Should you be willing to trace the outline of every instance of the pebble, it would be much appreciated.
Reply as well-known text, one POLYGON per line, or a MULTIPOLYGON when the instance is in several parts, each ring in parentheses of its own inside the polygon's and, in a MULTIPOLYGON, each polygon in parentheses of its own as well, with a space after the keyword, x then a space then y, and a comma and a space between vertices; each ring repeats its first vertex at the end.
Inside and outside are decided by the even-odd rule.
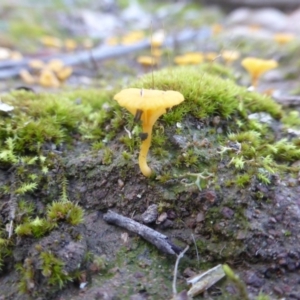
POLYGON ((256 275, 256 273, 252 271, 247 271, 245 276, 244 279, 246 283, 247 284, 251 286, 259 288, 263 286, 264 284, 264 280, 256 275))
POLYGON ((199 223, 203 221, 204 221, 205 217, 203 212, 199 212, 196 217, 196 222, 199 223))
POLYGON ((167 218, 167 213, 166 212, 162 212, 164 213, 160 214, 156 221, 156 224, 160 224, 166 220, 167 218))
POLYGON ((158 213, 158 205, 154 204, 153 204, 149 206, 146 211, 142 214, 141 218, 143 223, 148 224, 152 223, 157 219, 158 213))
POLYGON ((234 212, 233 210, 229 208, 224 206, 221 211, 222 214, 225 218, 230 219, 234 216, 234 212))

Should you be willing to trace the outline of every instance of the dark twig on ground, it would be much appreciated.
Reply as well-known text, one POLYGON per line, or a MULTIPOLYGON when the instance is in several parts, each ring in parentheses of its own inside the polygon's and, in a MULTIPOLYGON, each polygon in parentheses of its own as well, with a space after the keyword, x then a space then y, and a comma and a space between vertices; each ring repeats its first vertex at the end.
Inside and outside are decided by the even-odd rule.
POLYGON ((175 245, 171 243, 168 239, 168 237, 150 228, 131 219, 118 214, 114 212, 109 210, 105 215, 104 213, 103 219, 107 222, 121 227, 126 229, 139 235, 149 242, 154 245, 160 250, 165 253, 175 255, 179 254, 183 250, 175 245))
MULTIPOLYGON (((77 52, 73 54, 59 54, 50 56, 43 59, 46 62, 52 59, 57 58, 62 60, 65 65, 75 65, 86 62, 90 61, 92 56, 95 61, 110 59, 145 49, 150 47, 150 40, 144 40, 132 45, 124 45, 114 46, 102 45, 96 48, 88 50, 77 52)), ((171 36, 167 37, 164 46, 172 47, 178 42, 182 43, 186 41, 193 40, 204 40, 209 36, 210 32, 208 28, 204 28, 200 29, 186 29, 179 33, 175 36, 171 36)), ((17 62, 15 61, 8 61, 0 62, 0 79, 10 78, 18 75, 22 68, 28 68, 29 59, 24 59, 17 62)))

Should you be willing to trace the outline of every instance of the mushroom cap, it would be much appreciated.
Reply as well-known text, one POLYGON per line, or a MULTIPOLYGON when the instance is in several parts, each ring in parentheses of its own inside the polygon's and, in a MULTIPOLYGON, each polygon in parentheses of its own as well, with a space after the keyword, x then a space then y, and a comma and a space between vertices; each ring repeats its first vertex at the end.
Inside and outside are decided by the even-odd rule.
POLYGON ((260 59, 252 57, 248 57, 248 58, 243 59, 241 63, 244 68, 251 74, 254 74, 259 75, 264 73, 269 70, 276 68, 278 65, 277 61, 273 60, 268 60, 260 59))
POLYGON ((183 95, 176 91, 166 91, 145 89, 131 88, 127 88, 129 89, 124 89, 120 92, 115 95, 114 98, 118 102, 120 106, 124 107, 128 110, 133 114, 135 114, 137 110, 148 111, 146 110, 154 111, 156 110, 170 108, 181 103, 184 99, 183 95))

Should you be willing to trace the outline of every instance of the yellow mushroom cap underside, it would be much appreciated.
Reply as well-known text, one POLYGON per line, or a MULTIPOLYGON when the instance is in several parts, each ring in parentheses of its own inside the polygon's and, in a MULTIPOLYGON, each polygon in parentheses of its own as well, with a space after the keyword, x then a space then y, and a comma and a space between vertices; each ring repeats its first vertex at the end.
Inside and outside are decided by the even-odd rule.
POLYGON ((167 109, 165 108, 170 108, 181 103, 184 99, 183 95, 176 91, 167 91, 144 89, 133 88, 129 88, 123 90, 114 96, 114 99, 118 102, 120 106, 124 107, 131 112, 138 110, 146 111, 147 110, 157 110, 162 108, 167 109))

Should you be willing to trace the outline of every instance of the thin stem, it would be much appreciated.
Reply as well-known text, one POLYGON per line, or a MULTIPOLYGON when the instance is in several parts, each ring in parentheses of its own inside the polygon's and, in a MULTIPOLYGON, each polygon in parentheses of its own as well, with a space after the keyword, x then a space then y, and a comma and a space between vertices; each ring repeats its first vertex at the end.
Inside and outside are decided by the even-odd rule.
POLYGON ((142 172, 144 176, 149 177, 151 174, 151 168, 148 166, 147 161, 147 155, 151 144, 152 134, 152 125, 151 125, 147 123, 143 122, 143 127, 142 125, 143 130, 144 131, 142 132, 147 134, 147 138, 142 142, 140 150, 139 159, 139 164, 141 171, 142 172))

